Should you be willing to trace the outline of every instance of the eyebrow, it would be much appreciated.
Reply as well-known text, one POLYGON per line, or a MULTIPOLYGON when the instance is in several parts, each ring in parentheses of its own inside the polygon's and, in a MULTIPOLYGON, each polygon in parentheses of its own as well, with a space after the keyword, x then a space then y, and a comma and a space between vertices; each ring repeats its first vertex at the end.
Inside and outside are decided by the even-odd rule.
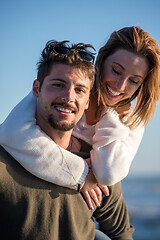
POLYGON ((89 90, 89 87, 86 86, 82 84, 78 84, 77 86, 82 87, 89 90))
MULTIPOLYGON (((114 62, 113 63, 118 65, 124 70, 126 70, 120 63, 114 62)), ((144 78, 140 75, 133 75, 133 76, 142 78, 142 79, 144 78)))
MULTIPOLYGON (((53 78, 49 80, 52 81, 56 80, 61 82, 66 83, 66 81, 62 79, 58 78, 53 78)), ((88 89, 90 88, 82 84, 77 84, 76 86, 82 87, 88 89)))
POLYGON ((67 82, 65 80, 58 78, 53 78, 48 81, 52 81, 56 80, 60 81, 64 83, 67 82))

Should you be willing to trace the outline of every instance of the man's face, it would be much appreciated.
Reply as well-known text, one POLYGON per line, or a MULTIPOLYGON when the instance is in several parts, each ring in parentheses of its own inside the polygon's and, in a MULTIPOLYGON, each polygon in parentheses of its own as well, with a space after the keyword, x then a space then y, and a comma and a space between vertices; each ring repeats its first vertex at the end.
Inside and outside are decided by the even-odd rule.
POLYGON ((49 127, 62 131, 68 131, 72 129, 79 120, 83 114, 84 110, 88 108, 89 97, 90 91, 90 80, 80 69, 70 66, 63 64, 57 64, 52 67, 50 74, 45 77, 42 85, 40 91, 39 90, 40 83, 36 80, 34 81, 33 88, 33 94, 37 99, 37 122, 43 130, 49 127))

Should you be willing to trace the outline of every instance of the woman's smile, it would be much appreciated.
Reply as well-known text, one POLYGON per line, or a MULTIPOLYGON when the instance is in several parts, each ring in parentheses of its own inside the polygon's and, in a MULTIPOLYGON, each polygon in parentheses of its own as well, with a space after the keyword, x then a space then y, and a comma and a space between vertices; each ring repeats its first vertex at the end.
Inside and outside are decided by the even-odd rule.
POLYGON ((148 64, 146 59, 136 54, 124 49, 119 49, 107 58, 104 63, 103 80, 102 78, 103 85, 106 90, 105 92, 107 99, 107 105, 113 106, 114 105, 121 101, 131 97, 139 87, 142 83, 146 76, 148 72, 148 64))

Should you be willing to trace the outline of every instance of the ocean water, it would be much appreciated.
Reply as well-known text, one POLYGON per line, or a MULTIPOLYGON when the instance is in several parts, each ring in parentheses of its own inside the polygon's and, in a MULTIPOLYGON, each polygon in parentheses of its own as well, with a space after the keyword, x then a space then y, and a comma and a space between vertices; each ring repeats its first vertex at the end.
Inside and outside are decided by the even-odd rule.
POLYGON ((134 240, 160 240, 160 177, 158 178, 132 178, 132 179, 127 177, 127 178, 122 181, 123 195, 128 208, 130 219, 131 224, 135 226, 135 231, 133 236, 134 240))

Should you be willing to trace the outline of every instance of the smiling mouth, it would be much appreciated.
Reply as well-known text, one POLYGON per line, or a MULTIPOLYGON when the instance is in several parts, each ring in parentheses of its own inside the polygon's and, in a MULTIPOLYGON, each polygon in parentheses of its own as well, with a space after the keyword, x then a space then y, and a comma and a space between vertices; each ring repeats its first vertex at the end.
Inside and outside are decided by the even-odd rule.
POLYGON ((62 102, 54 103, 54 102, 50 105, 59 112, 66 114, 72 114, 77 112, 77 108, 74 106, 69 105, 71 104, 65 103, 60 103, 62 102))
POLYGON ((54 108, 59 111, 61 112, 68 113, 74 113, 75 111, 68 109, 60 107, 56 107, 56 105, 54 108))
POLYGON ((122 93, 120 93, 116 91, 115 91, 112 89, 107 85, 106 86, 106 87, 108 91, 112 96, 116 97, 122 95, 122 93))

